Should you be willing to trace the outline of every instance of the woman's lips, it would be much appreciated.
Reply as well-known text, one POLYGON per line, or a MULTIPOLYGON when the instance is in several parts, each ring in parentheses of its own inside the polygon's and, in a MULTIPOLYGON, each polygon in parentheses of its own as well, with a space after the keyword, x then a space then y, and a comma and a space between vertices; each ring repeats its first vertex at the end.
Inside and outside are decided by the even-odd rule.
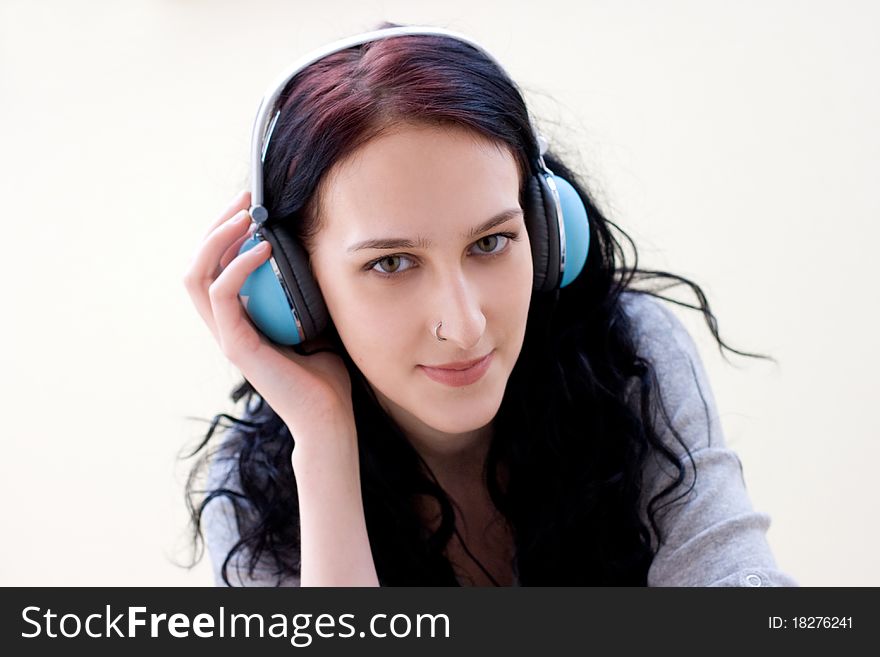
POLYGON ((461 370, 456 370, 435 368, 422 365, 417 366, 430 378, 442 384, 454 387, 460 387, 470 385, 478 381, 488 370, 494 357, 494 350, 469 368, 461 370))

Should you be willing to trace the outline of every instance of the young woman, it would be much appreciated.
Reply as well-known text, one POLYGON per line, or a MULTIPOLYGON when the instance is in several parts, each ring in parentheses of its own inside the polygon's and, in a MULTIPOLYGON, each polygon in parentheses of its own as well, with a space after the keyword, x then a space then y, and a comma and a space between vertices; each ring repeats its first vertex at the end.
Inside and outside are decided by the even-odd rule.
POLYGON ((537 136, 520 92, 497 62, 470 41, 439 31, 386 27, 307 60, 260 113, 275 118, 258 143, 254 192, 242 192, 207 232, 185 277, 186 289, 224 354, 245 376, 231 397, 244 403, 240 417, 215 416, 187 487, 197 542, 204 531, 218 584, 336 586, 415 585, 794 585, 776 566, 765 537, 770 518, 751 509, 737 455, 726 447, 712 394, 693 340, 653 289, 635 284, 655 280, 689 285, 720 347, 717 325, 699 286, 679 276, 627 267, 613 229, 576 175, 537 136), (286 341, 261 321, 248 287, 260 271, 287 278, 287 301, 301 309, 285 318, 297 335, 286 341), (578 221, 586 242, 577 243, 578 221))

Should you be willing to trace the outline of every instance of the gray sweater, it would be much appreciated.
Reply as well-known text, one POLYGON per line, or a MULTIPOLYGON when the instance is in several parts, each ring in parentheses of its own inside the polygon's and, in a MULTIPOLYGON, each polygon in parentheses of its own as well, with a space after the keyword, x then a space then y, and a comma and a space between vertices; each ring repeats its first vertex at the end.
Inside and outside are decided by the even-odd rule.
MULTIPOLYGON (((634 324, 639 354, 654 364, 669 419, 690 449, 698 475, 691 493, 659 512, 656 519, 666 540, 659 547, 652 531, 656 553, 648 573, 648 586, 797 586, 797 582, 778 568, 765 537, 771 521, 768 515, 753 510, 744 482, 741 463, 735 452, 726 446, 712 391, 694 342, 678 318, 663 303, 649 296, 627 292, 623 296, 624 307, 634 324)), ((239 538, 230 500, 216 497, 205 508, 203 526, 217 586, 225 586, 219 571, 228 552, 239 538)), ((298 586, 298 578, 277 579, 267 563, 260 563, 253 577, 248 576, 246 560, 238 552, 226 570, 231 583, 242 586, 298 586)), ((645 522, 647 502, 674 479, 670 464, 664 460, 650 456, 645 468, 645 491, 640 510, 645 522)), ((693 465, 657 410, 654 423, 664 443, 676 452, 686 466, 686 485, 694 481, 693 465)), ((210 489, 222 485, 235 489, 231 458, 215 459, 210 464, 208 482, 210 489)), ((635 405, 635 385, 629 395, 635 405)))

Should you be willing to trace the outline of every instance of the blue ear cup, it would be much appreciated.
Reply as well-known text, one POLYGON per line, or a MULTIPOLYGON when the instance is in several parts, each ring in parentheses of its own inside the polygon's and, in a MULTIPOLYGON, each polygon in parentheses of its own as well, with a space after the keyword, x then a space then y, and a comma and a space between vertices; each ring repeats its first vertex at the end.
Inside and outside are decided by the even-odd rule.
POLYGON ((300 344, 319 335, 329 322, 329 314, 317 283, 311 272, 308 255, 303 247, 281 226, 269 227, 264 224, 255 236, 242 243, 240 254, 252 248, 263 238, 272 245, 272 256, 248 277, 240 291, 240 296, 247 313, 258 329, 277 344, 290 346, 300 344))
POLYGON ((589 224, 586 209, 579 195, 568 181, 545 170, 531 177, 528 181, 523 200, 526 224, 531 246, 533 262, 533 290, 537 292, 548 292, 568 285, 580 274, 586 261, 589 245, 589 224))
POLYGON ((562 212, 566 247, 564 269, 560 287, 564 287, 576 279, 585 265, 589 249, 590 235, 587 211, 582 200, 572 185, 562 177, 552 175, 556 184, 562 212))
MULTIPOLYGON (((283 345, 292 345, 299 344, 303 338, 286 293, 274 271, 270 259, 249 275, 241 289, 239 295, 247 314, 261 332, 274 342, 283 345)), ((242 244, 238 254, 246 252, 258 245, 261 241, 251 237, 242 244)))

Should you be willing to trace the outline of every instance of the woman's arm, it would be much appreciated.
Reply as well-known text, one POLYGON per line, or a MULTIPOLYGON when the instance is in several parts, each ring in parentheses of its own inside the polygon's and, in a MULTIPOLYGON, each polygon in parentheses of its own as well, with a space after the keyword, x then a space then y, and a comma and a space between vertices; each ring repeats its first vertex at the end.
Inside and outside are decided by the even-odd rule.
POLYGON ((301 544, 301 578, 303 586, 379 586, 368 537, 362 498, 356 433, 352 428, 346 440, 307 441, 307 447, 295 446, 292 458, 299 497, 301 544))
MULTIPOLYGON (((712 391, 694 342, 682 324, 663 303, 650 297, 628 294, 627 313, 632 317, 638 336, 639 353, 654 364, 669 421, 691 451, 693 463, 675 438, 659 408, 653 410, 655 426, 664 444, 677 454, 685 466, 684 483, 671 496, 660 499, 660 505, 676 497, 693 485, 689 493, 658 512, 657 521, 663 538, 648 573, 648 586, 797 586, 797 582, 778 568, 766 539, 766 532, 770 524, 770 517, 753 509, 746 489, 740 459, 726 444, 712 391)), ((643 518, 647 523, 647 505, 651 498, 675 480, 676 472, 666 459, 655 453, 649 456, 644 472, 643 518)), ((657 538, 652 529, 652 538, 656 548, 657 538)))
MULTIPOLYGON (((360 494, 356 435, 349 374, 341 356, 328 349, 315 349, 308 357, 288 347, 275 344, 257 330, 245 312, 241 292, 249 276, 268 261, 272 247, 266 241, 253 248, 241 250, 257 228, 249 214, 250 192, 241 192, 211 226, 199 244, 182 280, 196 309, 226 357, 280 417, 296 439, 296 453, 310 456, 294 456, 295 470, 302 473, 300 495, 303 544, 302 560, 307 576, 301 578, 310 585, 361 585, 377 582, 369 550, 360 494)), ((217 574, 230 547, 237 545, 239 528, 235 512, 238 500, 214 498, 205 508, 209 545, 217 574)), ((236 455, 230 459, 215 459, 213 474, 235 492, 236 455)), ((247 558, 234 558, 235 573, 244 584, 242 564, 247 558)), ((249 581, 263 584, 262 576, 249 581)), ((317 340, 314 347, 327 346, 317 340)))
MULTIPOLYGON (((285 575, 278 577, 274 564, 268 556, 261 558, 251 576, 248 571, 250 553, 246 548, 238 550, 227 567, 227 576, 233 586, 379 586, 367 533, 361 493, 356 435, 353 430, 337 429, 336 438, 342 431, 348 439, 306 441, 294 448, 292 461, 296 478, 299 503, 301 576, 285 575)), ((232 499, 223 496, 212 499, 205 507, 202 524, 217 586, 226 586, 221 573, 224 561, 240 535, 232 499)), ((237 474, 237 455, 228 450, 229 438, 238 430, 233 428, 209 462, 208 491, 224 488, 237 492, 241 490, 237 474)), ((247 508, 247 501, 240 501, 242 505, 247 508)))

